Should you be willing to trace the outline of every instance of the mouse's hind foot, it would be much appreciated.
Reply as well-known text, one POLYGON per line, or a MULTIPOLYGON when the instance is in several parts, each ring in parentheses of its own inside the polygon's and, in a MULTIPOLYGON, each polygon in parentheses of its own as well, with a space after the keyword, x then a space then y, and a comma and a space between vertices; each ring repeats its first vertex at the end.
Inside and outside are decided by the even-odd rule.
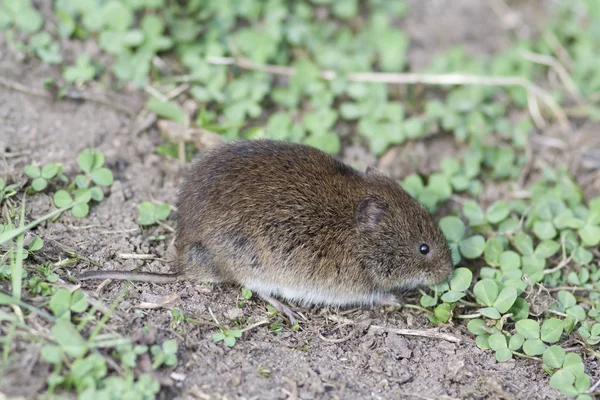
POLYGON ((380 299, 378 304, 382 306, 400 306, 403 304, 398 296, 394 294, 389 293, 387 294, 386 294, 380 299))
POLYGON ((283 303, 277 299, 271 296, 263 294, 257 293, 263 300, 267 302, 271 305, 281 314, 289 320, 292 326, 296 325, 298 314, 294 312, 293 308, 283 303))

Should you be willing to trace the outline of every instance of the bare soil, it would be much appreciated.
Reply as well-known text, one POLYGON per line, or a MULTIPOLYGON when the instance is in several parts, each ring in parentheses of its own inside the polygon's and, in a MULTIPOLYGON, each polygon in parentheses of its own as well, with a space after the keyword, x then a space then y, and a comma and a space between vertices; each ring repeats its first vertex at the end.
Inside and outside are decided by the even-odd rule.
MULTIPOLYGON (((159 342, 172 338, 180 344, 179 363, 174 369, 165 371, 162 378, 167 384, 161 393, 164 398, 235 399, 415 399, 436 398, 487 399, 562 399, 559 393, 549 388, 547 375, 536 360, 520 359, 501 364, 496 362, 493 353, 477 349, 471 334, 461 325, 440 326, 438 331, 450 333, 463 340, 458 344, 436 339, 403 336, 365 329, 371 324, 393 328, 427 329, 432 327, 424 314, 405 309, 342 310, 317 308, 309 310, 299 332, 293 332, 284 324, 281 333, 274 333, 265 324, 246 332, 233 349, 212 341, 214 328, 188 323, 175 326, 168 308, 135 309, 142 302, 160 302, 175 294, 175 302, 188 317, 211 321, 210 310, 219 321, 234 326, 233 320, 247 321, 246 325, 268 319, 264 302, 253 299, 240 309, 241 291, 235 286, 199 286, 185 283, 168 285, 132 284, 108 325, 109 329, 144 340, 156 338, 159 342), (182 374, 184 381, 170 379, 171 372, 182 374), (339 324, 340 318, 355 321, 358 325, 339 324), (347 338, 336 344, 330 340, 347 338)), ((63 280, 89 269, 131 269, 140 265, 146 270, 167 272, 167 250, 173 235, 161 228, 141 229, 136 222, 138 204, 148 199, 173 204, 182 169, 176 160, 154 154, 155 146, 162 141, 154 126, 136 133, 134 118, 112 107, 94 102, 68 100, 57 102, 0 86, 0 150, 4 155, 1 174, 11 180, 21 178, 24 164, 61 162, 72 177, 77 153, 86 147, 94 147, 105 153, 108 166, 115 173, 115 182, 106 199, 92 208, 88 218, 79 221, 64 214, 58 221, 41 225, 33 232, 46 241, 40 260, 57 262, 68 249, 86 258, 60 271, 63 280), (154 254, 161 259, 148 262, 119 258, 119 254, 154 254), (149 235, 166 232, 166 241, 149 241, 149 235)), ((418 69, 437 52, 453 44, 464 43, 473 54, 494 52, 509 44, 510 35, 487 2, 474 0, 450 1, 432 0, 424 2, 415 1, 405 27, 417 45, 411 51, 411 65, 418 69)), ((19 345, 11 351, 11 364, 0 376, 0 393, 31 398, 43 392, 45 380, 50 371, 38 363, 39 346, 19 345)), ((0 43, 0 77, 40 90, 46 77, 59 77, 59 72, 34 60, 19 58, 0 43)), ((397 171, 402 162, 402 150, 418 151, 426 165, 419 166, 425 170, 441 159, 427 150, 460 151, 448 136, 419 144, 410 144, 385 160, 390 169, 397 171)), ((134 89, 112 91, 94 86, 87 91, 133 110, 142 109, 145 95, 134 89)), ((126 284, 116 281, 99 289, 98 282, 85 282, 83 288, 109 306, 126 284)), ((52 210, 51 197, 43 194, 28 198, 27 214, 30 221, 52 210)), ((534 1, 512 10, 525 20, 541 12, 530 5, 534 1)), ((406 302, 417 302, 416 294, 407 294, 406 302)))

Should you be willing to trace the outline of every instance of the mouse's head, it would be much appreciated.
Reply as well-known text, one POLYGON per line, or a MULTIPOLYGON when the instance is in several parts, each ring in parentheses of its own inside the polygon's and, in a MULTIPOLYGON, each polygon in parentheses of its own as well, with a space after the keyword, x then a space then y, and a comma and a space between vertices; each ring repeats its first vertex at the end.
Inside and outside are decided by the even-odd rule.
POLYGON ((371 189, 369 193, 361 198, 356 208, 356 219, 360 258, 363 265, 372 276, 374 284, 385 290, 404 288, 413 288, 418 286, 438 284, 449 278, 452 273, 453 266, 450 248, 439 226, 429 211, 407 193, 394 181, 375 169, 369 168, 365 176, 371 189))

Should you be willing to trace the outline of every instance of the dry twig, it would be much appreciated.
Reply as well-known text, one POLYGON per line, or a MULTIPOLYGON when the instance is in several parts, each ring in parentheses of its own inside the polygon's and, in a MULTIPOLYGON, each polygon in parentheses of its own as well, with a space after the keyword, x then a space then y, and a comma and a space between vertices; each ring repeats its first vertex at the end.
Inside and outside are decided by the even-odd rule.
MULTIPOLYGON (((570 125, 566 114, 547 91, 528 80, 517 76, 481 76, 455 73, 447 74, 392 73, 364 72, 350 73, 345 76, 348 81, 359 82, 398 84, 454 85, 509 86, 515 86, 522 87, 544 102, 554 115, 561 127, 565 130, 570 130, 570 125)), ((212 64, 219 65, 234 65, 243 69, 266 72, 271 74, 292 77, 296 72, 294 68, 283 66, 260 64, 255 63, 243 57, 237 58, 208 56, 207 61, 212 64)), ((333 80, 339 76, 335 71, 320 71, 320 78, 327 80, 333 80)))
POLYGON ((556 58, 546 55, 539 54, 525 50, 521 50, 521 55, 525 58, 533 62, 551 67, 557 74, 563 84, 578 103, 584 102, 583 97, 570 76, 567 70, 556 58))
POLYGON ((408 336, 415 336, 431 338, 444 340, 455 343, 460 343, 462 340, 456 336, 440 332, 433 329, 422 330, 404 329, 392 328, 374 325, 372 325, 368 329, 377 332, 383 331, 385 332, 408 336))
POLYGON ((130 254, 122 253, 117 255, 117 257, 123 259, 129 259, 148 260, 152 260, 158 257, 152 254, 130 254))

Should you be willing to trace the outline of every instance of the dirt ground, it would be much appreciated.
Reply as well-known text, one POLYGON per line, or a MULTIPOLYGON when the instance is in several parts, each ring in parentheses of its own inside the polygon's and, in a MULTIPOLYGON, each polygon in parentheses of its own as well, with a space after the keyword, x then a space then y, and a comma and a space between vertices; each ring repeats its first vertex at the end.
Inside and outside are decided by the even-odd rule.
MULTIPOLYGON (((168 309, 137 310, 133 307, 145 301, 158 302, 174 294, 186 317, 210 320, 209 307, 219 321, 229 323, 242 315, 252 323, 268 317, 264 302, 252 299, 242 310, 237 306, 242 297, 238 286, 200 286, 184 283, 169 285, 132 284, 109 325, 115 331, 134 336, 144 327, 160 341, 172 338, 180 344, 179 365, 163 374, 167 382, 172 371, 183 375, 185 380, 171 380, 171 387, 163 387, 162 398, 235 399, 424 399, 428 398, 495 399, 550 399, 563 398, 549 387, 548 378, 537 361, 521 359, 499 364, 492 353, 479 350, 464 326, 439 326, 439 331, 453 334, 463 340, 458 344, 436 339, 410 337, 364 329, 370 324, 394 328, 427 329, 431 327, 425 315, 406 309, 341 310, 316 308, 309 311, 299 332, 292 332, 285 325, 281 333, 272 333, 267 324, 248 331, 233 349, 212 341, 213 328, 184 323, 180 334, 171 327, 172 319, 168 309), (363 324, 337 327, 336 318, 346 318, 363 324), (348 340, 335 343, 330 341, 349 336, 348 340)), ((34 231, 46 242, 41 258, 56 261, 69 249, 90 259, 61 270, 63 278, 90 269, 132 269, 140 261, 120 259, 118 254, 153 254, 165 259, 172 234, 167 232, 167 241, 148 241, 150 235, 162 232, 161 228, 141 229, 136 222, 138 203, 150 199, 173 204, 181 171, 177 161, 154 154, 155 145, 162 143, 155 126, 136 133, 132 117, 111 107, 88 101, 64 101, 57 103, 29 94, 0 87, 0 151, 5 155, 1 172, 5 178, 19 178, 25 164, 59 162, 65 165, 67 174, 72 174, 77 153, 87 147, 94 147, 105 153, 108 166, 116 176, 108 198, 92 208, 88 218, 77 220, 65 215, 58 222, 43 224, 34 231)), ((475 54, 495 52, 509 43, 509 33, 488 3, 476 0, 430 0, 425 7, 415 1, 405 27, 416 43, 410 54, 412 66, 421 67, 438 51, 458 43, 466 43, 469 51, 475 54)), ((0 381, 0 391, 10 396, 32 397, 43 390, 45 378, 49 371, 35 363, 40 347, 16 349, 21 355, 0 381)), ((0 42, 0 77, 39 89, 47 77, 59 77, 59 72, 34 60, 21 60, 0 42)), ((111 98, 133 110, 142 109, 145 99, 144 94, 132 89, 109 93, 101 88, 91 88, 94 94, 111 98)), ((30 197, 27 209, 29 220, 43 215, 52 209, 51 198, 43 194, 30 197)), ((99 299, 109 305, 122 289, 125 283, 114 282, 100 290, 99 299)), ((513 9, 519 18, 537 20, 543 11, 530 6, 532 2, 518 2, 526 5, 513 9)), ((144 270, 167 271, 168 265, 162 260, 143 263, 144 270)), ((424 152, 435 147, 435 143, 408 145, 411 150, 424 152)), ((95 295, 98 282, 83 284, 84 289, 95 295)), ((388 155, 386 161, 391 169, 402 162, 388 155)), ((448 148, 449 138, 440 138, 441 147, 448 148)), ((409 294, 406 301, 416 303, 418 296, 409 294)), ((430 152, 423 160, 440 160, 430 152)))

